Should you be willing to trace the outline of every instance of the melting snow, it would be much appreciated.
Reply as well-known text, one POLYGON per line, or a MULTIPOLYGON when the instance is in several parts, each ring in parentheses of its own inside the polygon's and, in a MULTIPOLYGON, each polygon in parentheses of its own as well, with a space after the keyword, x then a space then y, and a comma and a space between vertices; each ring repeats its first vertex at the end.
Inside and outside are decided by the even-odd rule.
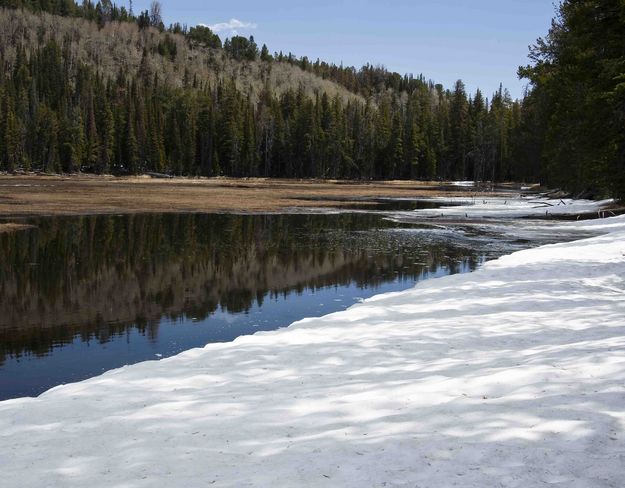
POLYGON ((510 218, 573 215, 584 213, 599 212, 606 206, 614 202, 611 200, 596 201, 586 200, 560 199, 552 199, 540 196, 520 197, 511 194, 510 198, 456 197, 445 197, 426 199, 429 201, 451 206, 432 209, 423 209, 405 212, 393 212, 394 215, 406 217, 422 216, 437 217, 502 218, 510 218))

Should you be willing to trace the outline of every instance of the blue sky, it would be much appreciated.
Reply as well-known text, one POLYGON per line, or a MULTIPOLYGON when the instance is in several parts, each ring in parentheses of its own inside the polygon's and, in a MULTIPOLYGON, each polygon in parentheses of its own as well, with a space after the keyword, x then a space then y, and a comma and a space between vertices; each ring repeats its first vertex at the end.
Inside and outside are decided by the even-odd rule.
MULTIPOLYGON (((199 0, 161 0, 166 25, 176 20, 191 26, 197 24, 227 24, 234 18, 240 23, 235 29, 222 25, 219 34, 223 39, 235 33, 246 36, 253 35, 259 44, 266 43, 271 52, 282 51, 338 63, 360 67, 367 62, 385 65, 388 69, 402 73, 421 74, 449 88, 461 77, 470 93, 479 87, 488 98, 502 82, 514 97, 521 97, 526 82, 517 79, 516 72, 518 65, 527 64, 528 45, 547 32, 554 13, 553 3, 548 0, 428 0, 394 0, 388 1, 318 0, 303 2, 292 0, 244 0, 233 2, 207 2, 199 0)), ((148 6, 150 0, 134 0, 135 13, 148 6)))

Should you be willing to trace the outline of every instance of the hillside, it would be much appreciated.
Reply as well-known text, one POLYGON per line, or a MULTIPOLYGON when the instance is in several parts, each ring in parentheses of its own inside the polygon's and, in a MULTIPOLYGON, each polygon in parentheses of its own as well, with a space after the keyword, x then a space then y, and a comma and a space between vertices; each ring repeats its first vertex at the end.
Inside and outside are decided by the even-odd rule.
POLYGON ((254 40, 238 36, 223 41, 206 27, 164 26, 159 14, 146 11, 137 16, 108 1, 76 4, 71 0, 50 3, 37 0, 0 1, 0 6, 23 7, 0 10, 0 62, 5 69, 0 85, 0 171, 85 172, 123 174, 162 172, 177 175, 376 179, 447 179, 539 181, 594 196, 623 194, 622 82, 622 50, 618 42, 623 26, 615 12, 608 11, 603 19, 587 20, 582 9, 565 4, 550 34, 530 52, 534 64, 518 71, 532 82, 532 91, 521 101, 514 101, 502 86, 495 94, 467 93, 461 79, 451 89, 424 78, 390 72, 380 66, 344 67, 283 53, 271 55, 264 44, 260 50, 254 40), (591 68, 584 67, 583 40, 588 33, 599 46, 604 38, 609 49, 590 53, 591 68), (578 82, 568 74, 579 73, 578 82))
POLYGON ((489 102, 479 92, 469 98, 460 80, 452 92, 421 78, 403 77, 379 67, 365 66, 359 71, 292 56, 269 55, 265 46, 260 53, 253 39, 235 37, 223 43, 211 33, 164 26, 147 20, 147 11, 137 18, 125 14, 124 21, 103 18, 101 4, 86 3, 64 16, 13 9, 0 10, 0 56, 7 75, 2 81, 0 169, 135 174, 152 171, 183 175, 348 178, 366 179, 435 178, 503 179, 512 177, 511 132, 518 123, 519 108, 502 89, 489 102))
POLYGON ((114 79, 120 71, 130 78, 140 76, 157 76, 160 81, 168 86, 180 88, 193 82, 215 86, 234 79, 238 90, 252 95, 255 102, 265 86, 270 85, 274 94, 280 95, 289 90, 298 90, 301 86, 308 95, 313 96, 317 93, 325 93, 332 98, 337 96, 344 101, 362 99, 336 83, 323 79, 288 63, 270 63, 259 61, 238 61, 227 56, 223 49, 210 49, 197 44, 190 44, 182 34, 164 33, 153 27, 142 29, 130 22, 108 22, 100 28, 95 23, 82 18, 64 17, 43 12, 36 14, 24 10, 0 9, 0 51, 3 57, 5 72, 13 72, 18 52, 22 48, 27 56, 37 52, 41 46, 53 41, 67 51, 70 70, 82 64, 93 67, 98 73, 107 78, 114 79), (165 43, 176 55, 160 55, 159 51, 165 43))

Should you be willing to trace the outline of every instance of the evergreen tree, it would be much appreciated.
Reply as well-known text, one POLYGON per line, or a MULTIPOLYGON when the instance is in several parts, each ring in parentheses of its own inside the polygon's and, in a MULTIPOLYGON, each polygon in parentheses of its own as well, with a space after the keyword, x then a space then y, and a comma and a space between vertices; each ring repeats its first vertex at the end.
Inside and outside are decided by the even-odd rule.
POLYGON ((2 113, 3 119, 1 135, 3 135, 2 156, 0 163, 4 162, 4 170, 12 171, 18 168, 22 160, 22 153, 21 126, 20 122, 17 118, 14 109, 13 100, 10 93, 5 93, 2 113))
POLYGON ((100 138, 101 142, 100 147, 100 154, 95 169, 99 173, 107 173, 110 171, 111 165, 114 159, 115 141, 115 131, 113 115, 109 106, 105 104, 102 105, 100 119, 100 138))
POLYGON ((267 44, 263 44, 261 51, 260 56, 261 61, 267 62, 271 62, 273 59, 266 45, 267 44))
POLYGON ((72 173, 80 170, 81 164, 84 158, 85 140, 83 120, 79 111, 71 113, 71 117, 65 117, 62 122, 61 135, 60 156, 61 170, 67 173, 72 173))
POLYGON ((397 175, 397 166, 403 163, 404 159, 404 141, 403 124, 401 119, 401 115, 398 111, 393 117, 392 130, 392 136, 390 144, 390 150, 389 152, 391 156, 387 163, 386 174, 386 178, 395 178, 397 175))
POLYGON ((135 134, 135 127, 134 114, 131 109, 128 113, 126 121, 126 125, 124 133, 123 160, 123 165, 130 174, 137 174, 139 170, 139 151, 137 141, 135 134))
MULTIPOLYGON (((623 128, 625 120, 625 71, 623 63, 625 56, 625 3, 603 0, 563 0, 558 7, 558 14, 546 38, 537 40, 529 55, 534 64, 520 69, 520 75, 529 78, 532 84, 532 92, 525 108, 531 107, 531 115, 544 132, 538 143, 541 149, 539 162, 548 183, 580 191, 591 186, 596 191, 625 195, 625 132, 623 128)), ((528 139, 521 143, 536 143, 536 133, 527 130, 527 125, 521 124, 528 139)))
POLYGON ((449 172, 446 176, 450 178, 462 178, 466 173, 466 161, 468 137, 468 106, 467 97, 464 84, 461 80, 457 80, 450 104, 450 117, 451 121, 450 132, 450 161, 449 172))
POLYGON ((37 138, 35 149, 35 155, 36 161, 43 171, 48 172, 58 172, 60 168, 59 161, 58 145, 59 139, 59 128, 56 113, 45 104, 41 104, 37 112, 36 130, 37 138))

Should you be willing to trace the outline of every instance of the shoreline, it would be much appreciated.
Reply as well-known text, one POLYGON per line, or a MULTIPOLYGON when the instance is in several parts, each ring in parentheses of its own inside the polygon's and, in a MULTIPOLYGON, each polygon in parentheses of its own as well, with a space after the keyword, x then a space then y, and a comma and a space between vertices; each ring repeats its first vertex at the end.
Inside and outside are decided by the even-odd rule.
POLYGON ((398 181, 366 182, 331 180, 327 181, 249 178, 188 178, 154 179, 147 177, 120 177, 85 175, 57 176, 17 175, 6 176, 0 175, 0 215, 4 218, 15 218, 39 216, 61 216, 95 214, 138 213, 265 213, 316 208, 339 207, 346 204, 358 204, 360 199, 383 198, 408 198, 487 195, 494 196, 501 192, 479 191, 443 182, 398 181))
POLYGON ((54 388, 41 396, 0 402, 0 446, 6 455, 0 463, 8 486, 37 486, 44 479, 52 485, 96 487, 135 482, 137 486, 175 486, 200 483, 221 486, 381 486, 397 480, 406 485, 444 486, 457 479, 465 486, 489 486, 507 480, 507 486, 529 486, 552 481, 583 486, 620 483, 625 420, 622 410, 625 377, 622 291, 625 272, 625 217, 567 225, 604 233, 597 237, 520 251, 489 262, 473 273, 428 280, 409 290, 373 297, 342 312, 299 321, 287 328, 188 351, 160 362, 150 361, 112 371, 86 381, 54 388))

